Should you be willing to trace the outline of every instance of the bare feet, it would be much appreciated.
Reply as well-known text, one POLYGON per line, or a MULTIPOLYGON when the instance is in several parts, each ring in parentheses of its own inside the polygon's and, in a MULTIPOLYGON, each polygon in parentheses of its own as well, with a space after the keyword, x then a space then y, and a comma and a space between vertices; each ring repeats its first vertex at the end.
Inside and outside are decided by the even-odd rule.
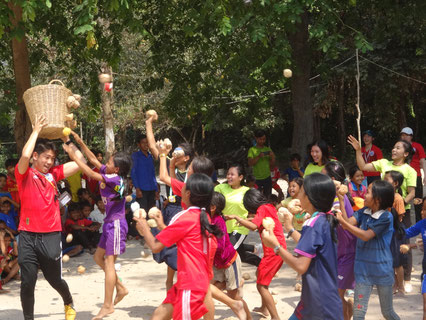
POLYGON ((108 308, 102 307, 99 312, 96 316, 91 319, 94 320, 98 320, 102 319, 106 316, 114 312, 114 308, 112 307, 108 308))
POLYGON ((260 313, 264 316, 267 317, 269 317, 270 314, 267 308, 263 306, 259 307, 257 307, 253 308, 253 312, 260 313))
POLYGON ((240 320, 245 320, 247 319, 247 315, 244 309, 244 305, 242 301, 240 300, 235 300, 231 306, 231 309, 240 320))
POLYGON ((114 300, 114 305, 116 305, 118 303, 129 293, 127 289, 124 286, 122 287, 118 290, 117 289, 117 293, 114 300))

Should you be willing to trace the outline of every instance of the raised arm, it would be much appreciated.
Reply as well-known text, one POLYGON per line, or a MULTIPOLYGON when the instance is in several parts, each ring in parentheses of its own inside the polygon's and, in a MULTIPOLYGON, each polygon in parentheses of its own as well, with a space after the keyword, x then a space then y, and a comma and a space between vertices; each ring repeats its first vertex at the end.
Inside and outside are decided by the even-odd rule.
POLYGON ((34 149, 38 136, 41 131, 47 124, 46 119, 44 115, 37 115, 33 126, 33 130, 22 151, 22 153, 18 163, 18 170, 20 174, 24 174, 28 169, 30 160, 32 156, 34 149))
POLYGON ((91 150, 90 150, 84 142, 79 136, 78 134, 73 131, 71 131, 72 136, 73 134, 74 139, 78 145, 79 145, 82 151, 87 157, 90 163, 94 165, 97 169, 100 169, 102 165, 102 163, 98 161, 98 160, 91 150))
MULTIPOLYGON (((72 164, 74 163, 78 165, 79 169, 81 169, 84 174, 90 178, 95 180, 104 182, 103 176, 100 174, 94 171, 84 162, 75 154, 78 153, 82 154, 81 153, 75 146, 71 144, 72 145, 63 144, 63 147, 65 151, 69 154, 70 158, 75 161, 67 163, 68 164, 72 164)), ((64 166, 64 175, 65 173, 65 164, 64 166)))
POLYGON ((165 246, 159 241, 155 238, 151 232, 150 228, 147 223, 146 219, 142 218, 138 218, 134 217, 133 219, 137 222, 136 224, 136 228, 140 235, 144 237, 145 242, 152 251, 153 253, 157 253, 161 251, 165 246))
POLYGON ((162 140, 160 140, 156 147, 158 151, 160 160, 159 175, 160 180, 166 184, 167 185, 171 187, 171 178, 167 170, 167 160, 166 158, 171 149, 168 148, 162 140))
POLYGON ((150 151, 155 160, 158 160, 159 152, 157 148, 156 147, 156 143, 155 138, 153 132, 153 126, 152 124, 154 120, 154 116, 150 116, 147 120, 146 118, 146 133, 148 144, 150 151))
POLYGON ((373 172, 377 171, 371 163, 366 163, 362 156, 361 148, 360 144, 356 138, 349 134, 347 142, 348 141, 349 145, 350 143, 356 152, 356 161, 359 168, 363 171, 368 171, 373 172))
POLYGON ((340 206, 339 210, 341 211, 342 215, 342 217, 345 221, 354 226, 357 225, 357 221, 356 218, 352 216, 353 217, 348 218, 344 203, 344 196, 337 192, 337 196, 339 200, 339 204, 340 206))

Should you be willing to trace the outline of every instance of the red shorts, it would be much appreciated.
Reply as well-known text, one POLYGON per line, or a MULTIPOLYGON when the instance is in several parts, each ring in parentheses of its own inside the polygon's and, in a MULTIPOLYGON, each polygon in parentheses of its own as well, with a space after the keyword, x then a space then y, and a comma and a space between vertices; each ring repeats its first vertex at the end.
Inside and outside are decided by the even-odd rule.
POLYGON ((190 290, 184 290, 178 289, 175 284, 167 293, 167 297, 163 302, 163 304, 172 304, 174 309, 172 318, 175 320, 194 320, 199 319, 209 311, 204 304, 204 300, 206 292, 190 290))
POLYGON ((281 267, 283 263, 283 261, 281 257, 276 255, 272 255, 268 256, 264 256, 261 261, 258 267, 257 272, 257 284, 266 285, 264 286, 269 286, 274 276, 278 271, 281 267))

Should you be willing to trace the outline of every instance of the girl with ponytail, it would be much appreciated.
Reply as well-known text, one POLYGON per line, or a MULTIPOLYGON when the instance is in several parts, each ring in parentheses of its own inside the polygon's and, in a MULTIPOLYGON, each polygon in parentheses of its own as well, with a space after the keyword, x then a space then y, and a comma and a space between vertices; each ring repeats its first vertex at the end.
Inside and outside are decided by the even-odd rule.
MULTIPOLYGON (((355 287, 354 268, 356 247, 356 237, 339 225, 337 228, 337 237, 338 241, 337 250, 338 286, 338 290, 343 306, 343 320, 350 320, 353 313, 353 304, 346 300, 345 297, 346 290, 353 290, 355 287)), ((336 193, 340 195, 340 185, 348 185, 346 178, 346 172, 342 163, 338 161, 329 161, 322 170, 322 173, 327 174, 334 182, 339 182, 336 186, 336 193)), ((334 200, 333 208, 338 210, 342 206, 344 206, 348 217, 352 217, 354 212, 352 207, 354 203, 349 191, 341 196, 343 201, 341 205, 337 196, 334 200)))
POLYGON ((262 234, 262 241, 264 245, 274 250, 289 266, 302 275, 302 287, 301 300, 298 304, 290 320, 305 319, 315 320, 316 319, 341 320, 343 312, 341 299, 339 298, 337 284, 337 246, 336 229, 337 221, 334 215, 330 212, 336 193, 335 185, 328 176, 318 173, 313 173, 305 178, 303 186, 298 196, 302 207, 312 217, 304 223, 301 233, 292 228, 292 216, 286 214, 283 224, 284 230, 298 243, 294 251, 295 256, 284 248, 277 239, 274 232, 265 229, 262 234))
POLYGON ((182 190, 182 200, 188 208, 175 215, 167 226, 154 238, 145 218, 134 218, 137 223, 136 227, 140 234, 144 237, 147 244, 154 254, 176 243, 178 255, 177 263, 178 267, 177 276, 177 281, 167 293, 167 297, 154 313, 151 319, 162 319, 167 318, 180 319, 184 318, 199 319, 209 311, 203 302, 208 291, 211 274, 211 262, 214 255, 212 235, 219 237, 223 234, 216 225, 211 225, 207 213, 210 207, 214 187, 211 178, 204 174, 196 173, 190 176, 182 190))

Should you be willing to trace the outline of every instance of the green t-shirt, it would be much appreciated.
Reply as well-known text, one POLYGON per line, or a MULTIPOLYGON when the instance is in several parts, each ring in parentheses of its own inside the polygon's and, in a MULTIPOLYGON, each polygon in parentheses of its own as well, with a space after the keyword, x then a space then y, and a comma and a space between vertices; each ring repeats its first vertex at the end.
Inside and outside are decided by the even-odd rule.
MULTIPOLYGON (((227 183, 223 183, 216 186, 214 190, 219 193, 223 194, 226 200, 226 204, 222 214, 226 215, 236 215, 245 219, 247 219, 248 213, 243 204, 243 198, 245 194, 250 188, 243 186, 237 189, 232 189, 227 183)), ((237 225, 237 221, 234 219, 226 221, 227 231, 229 234, 235 231, 240 234, 245 235, 249 233, 248 229, 242 226, 237 225)))
MULTIPOLYGON (((258 180, 262 180, 267 178, 271 176, 271 171, 269 162, 270 160, 270 156, 268 155, 263 156, 265 157, 259 158, 259 159, 257 163, 253 166, 253 173, 254 177, 258 180)), ((272 148, 268 147, 259 148, 256 146, 249 148, 248 154, 248 158, 255 158, 262 152, 272 152, 272 148)))
POLYGON ((326 166, 324 165, 320 166, 313 163, 309 163, 307 167, 305 169, 304 176, 303 176, 304 178, 311 174, 316 172, 321 173, 321 170, 326 166))
MULTIPOLYGON (((417 174, 415 170, 409 164, 405 164, 398 166, 394 165, 393 162, 386 159, 382 159, 375 161, 371 162, 376 170, 380 172, 383 180, 385 173, 392 170, 400 172, 404 177, 403 183, 401 187, 402 197, 405 198, 408 192, 408 187, 416 187, 417 181, 417 174)), ((404 207, 407 209, 411 206, 408 204, 404 207)))

